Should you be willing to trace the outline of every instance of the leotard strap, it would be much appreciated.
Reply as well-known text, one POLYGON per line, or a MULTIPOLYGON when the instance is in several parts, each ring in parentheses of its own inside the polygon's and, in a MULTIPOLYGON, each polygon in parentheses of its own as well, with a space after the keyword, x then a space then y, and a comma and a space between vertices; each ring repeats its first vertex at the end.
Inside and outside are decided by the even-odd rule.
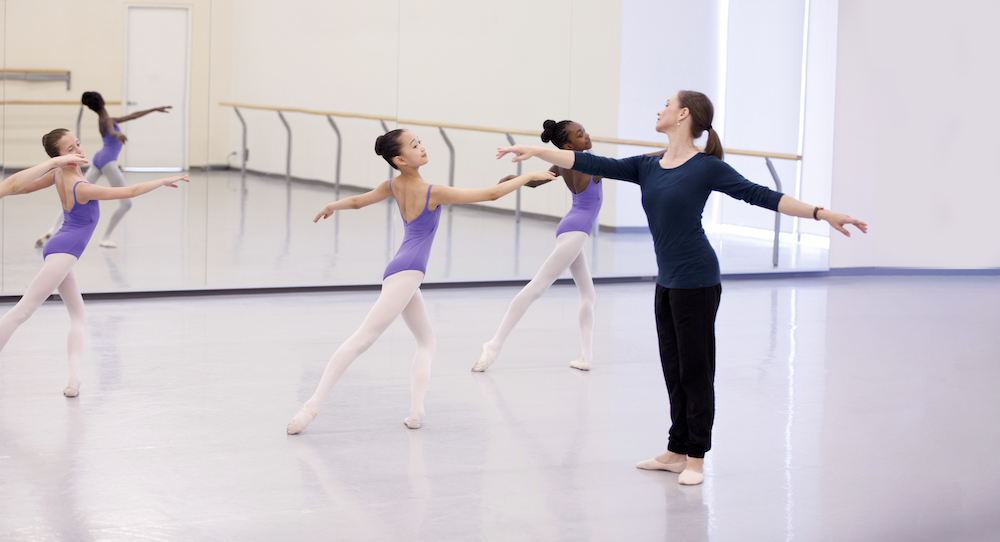
POLYGON ((76 189, 79 184, 83 183, 88 181, 78 181, 74 184, 73 191, 73 197, 74 207, 76 206, 75 205, 79 204, 76 193, 76 189))

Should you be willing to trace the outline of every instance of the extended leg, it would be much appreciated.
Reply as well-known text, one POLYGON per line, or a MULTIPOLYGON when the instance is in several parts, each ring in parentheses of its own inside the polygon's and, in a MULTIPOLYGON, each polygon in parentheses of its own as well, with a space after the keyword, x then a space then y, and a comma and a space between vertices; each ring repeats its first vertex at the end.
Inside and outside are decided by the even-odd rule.
POLYGON ((581 249, 577 257, 570 266, 571 273, 580 295, 580 303, 578 316, 580 328, 582 353, 582 357, 578 360, 571 362, 570 366, 582 370, 589 370, 592 358, 592 352, 594 317, 594 307, 596 300, 596 293, 587 262, 585 251, 581 249))
POLYGON ((384 280, 380 295, 358 330, 342 344, 332 356, 313 395, 293 418, 286 429, 289 434, 299 433, 314 419, 330 391, 351 363, 371 346, 375 341, 403 311, 418 288, 423 277, 420 271, 404 271, 390 276, 384 280))
MULTIPOLYGON (((127 212, 132 208, 132 201, 128 198, 119 200, 119 207, 112 216, 109 222, 108 227, 102 239, 99 244, 103 247, 110 248, 114 248, 118 245, 109 239, 113 231, 127 212)), ((117 161, 112 161, 105 165, 101 170, 103 174, 107 177, 112 187, 122 187, 129 186, 118 166, 117 161)))
POLYGON ((69 368, 69 377, 67 387, 63 393, 68 397, 75 397, 79 394, 80 382, 80 366, 83 356, 85 336, 86 318, 83 300, 75 279, 75 275, 71 269, 57 289, 68 311, 70 318, 70 328, 67 341, 69 368))
POLYGON ((417 348, 413 361, 411 371, 411 407, 409 415, 403 422, 411 429, 416 429, 421 426, 424 415, 424 400, 429 381, 432 359, 436 345, 435 338, 421 293, 418 288, 401 314, 404 321, 416 339, 417 348))
POLYGON ((50 255, 46 258, 42 268, 29 285, 26 292, 15 306, 8 311, 0 320, 0 352, 4 348, 15 330, 29 318, 45 300, 63 281, 77 260, 75 256, 57 253, 50 255))
POLYGON ((540 298, 544 293, 570 266, 582 249, 589 234, 582 232, 567 232, 557 236, 556 247, 543 264, 535 276, 515 297, 511 303, 493 339, 483 345, 483 353, 472 370, 478 372, 485 371, 494 361, 508 336, 533 302, 540 298))

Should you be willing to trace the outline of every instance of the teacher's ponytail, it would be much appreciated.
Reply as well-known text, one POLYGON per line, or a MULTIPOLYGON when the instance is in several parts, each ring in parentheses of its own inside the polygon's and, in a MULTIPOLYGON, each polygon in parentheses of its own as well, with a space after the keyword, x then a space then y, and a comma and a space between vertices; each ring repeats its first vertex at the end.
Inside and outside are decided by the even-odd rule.
POLYGON ((693 139, 699 138, 703 132, 707 132, 708 138, 704 153, 714 156, 720 160, 724 158, 724 151, 719 136, 712 126, 714 114, 714 108, 710 99, 704 94, 700 92, 684 90, 677 93, 680 101, 680 107, 689 109, 691 117, 691 134, 693 139))

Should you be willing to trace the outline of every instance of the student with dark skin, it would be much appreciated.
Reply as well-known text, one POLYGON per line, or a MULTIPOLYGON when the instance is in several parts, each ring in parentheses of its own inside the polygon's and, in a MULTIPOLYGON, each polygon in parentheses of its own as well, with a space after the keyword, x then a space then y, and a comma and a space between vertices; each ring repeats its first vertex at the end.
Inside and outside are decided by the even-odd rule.
MULTIPOLYGON (((173 106, 163 106, 135 112, 122 117, 111 117, 106 109, 103 97, 97 92, 88 91, 83 93, 81 100, 83 104, 98 114, 98 126, 104 145, 93 157, 93 163, 86 173, 86 180, 92 184, 96 183, 102 174, 107 177, 112 187, 124 187, 128 185, 118 165, 118 157, 122 145, 129 140, 120 130, 119 124, 140 118, 153 112, 165 112, 173 106)), ((99 245, 106 248, 114 248, 118 245, 110 239, 111 234, 124 216, 130 209, 132 204, 128 198, 120 201, 118 210, 113 214, 105 233, 99 245)), ((62 225, 63 216, 61 212, 51 229, 36 241, 36 248, 42 247, 62 225)))
MULTIPOLYGON (((568 268, 580 293, 579 320, 582 352, 580 358, 571 362, 570 367, 589 371, 591 362, 594 309, 596 294, 583 247, 596 222, 603 198, 602 177, 583 174, 573 170, 553 166, 549 169, 554 175, 561 176, 573 195, 573 206, 557 227, 556 247, 533 278, 517 295, 511 303, 495 335, 489 342, 483 344, 481 356, 472 370, 476 372, 485 371, 496 359, 506 339, 533 302, 540 298, 568 268)), ((541 138, 543 142, 550 142, 559 149, 584 152, 592 148, 590 137, 580 123, 567 120, 559 122, 546 120, 541 138)), ((527 186, 534 188, 551 180, 528 181, 527 186)), ((504 182, 514 177, 508 176, 500 181, 504 182)))

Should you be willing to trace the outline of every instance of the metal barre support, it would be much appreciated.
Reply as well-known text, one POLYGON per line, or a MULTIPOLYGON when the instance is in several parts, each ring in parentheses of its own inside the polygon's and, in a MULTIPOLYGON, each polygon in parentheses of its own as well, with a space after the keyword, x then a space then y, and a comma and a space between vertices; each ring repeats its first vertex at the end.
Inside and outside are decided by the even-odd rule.
POLYGON ((449 168, 449 187, 454 187, 455 156, 455 151, 452 143, 448 137, 443 127, 439 127, 440 133, 449 150, 450 155, 449 168))
MULTIPOLYGON (((520 222, 521 208, 521 191, 520 186, 516 191, 515 219, 516 224, 520 222)), ((507 139, 511 146, 516 144, 511 134, 506 134, 507 139)), ((520 176, 522 172, 522 162, 518 161, 517 164, 517 175, 520 176)))
POLYGON ((327 119, 337 136, 337 156, 335 172, 335 199, 340 199, 340 194, 341 178, 340 174, 341 170, 342 140, 341 133, 331 115, 326 115, 327 119))
MULTIPOLYGON (((384 120, 380 120, 380 123, 384 133, 388 133, 390 131, 387 126, 384 120)), ((393 170, 394 168, 390 165, 389 164, 388 174, 388 178, 391 179, 394 177, 393 170)))
POLYGON ((291 154, 292 148, 292 133, 290 127, 281 111, 278 111, 279 117, 286 129, 287 133, 287 141, 286 164, 286 182, 290 183, 291 154))
POLYGON ((246 172, 246 164, 248 156, 247 139, 247 125, 241 113, 238 108, 234 106, 234 110, 242 126, 242 142, 241 165, 241 178, 245 178, 246 172))
MULTIPOLYGON (((778 267, 779 242, 781 213, 775 211, 775 222, 772 263, 773 267, 778 267)), ((775 182, 777 191, 782 192, 782 187, 780 179, 769 157, 765 157, 766 164, 775 182)))
POLYGON ((82 116, 84 111, 84 107, 82 104, 79 109, 78 116, 76 123, 76 131, 75 133, 78 139, 81 137, 81 128, 82 116))

